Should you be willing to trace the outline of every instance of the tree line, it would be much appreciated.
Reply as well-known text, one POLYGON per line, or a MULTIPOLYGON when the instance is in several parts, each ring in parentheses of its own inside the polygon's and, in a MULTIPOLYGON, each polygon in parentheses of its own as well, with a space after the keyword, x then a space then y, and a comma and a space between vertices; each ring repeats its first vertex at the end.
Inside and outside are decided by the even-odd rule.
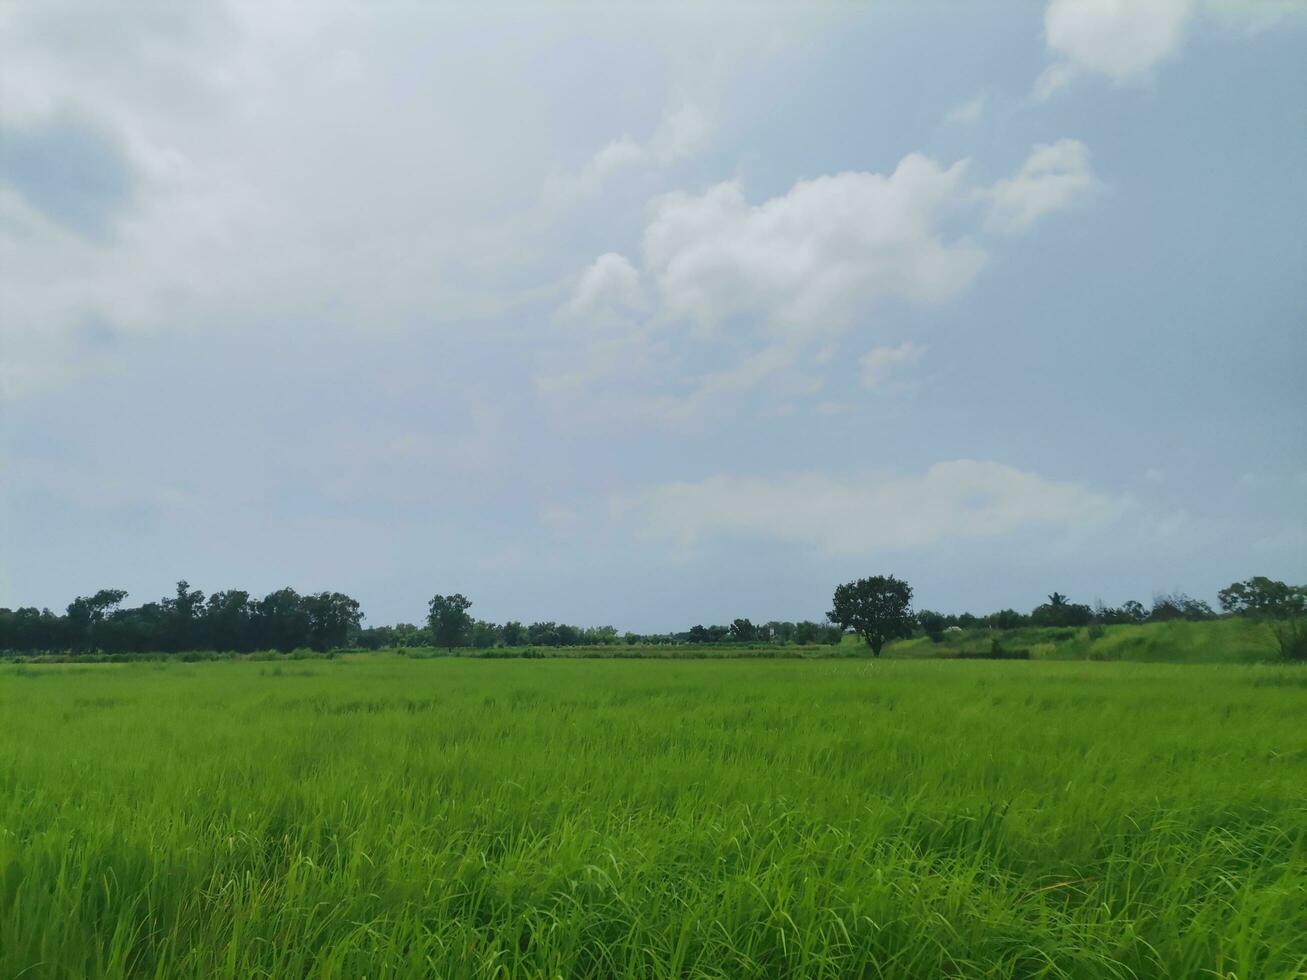
POLYGON ((1218 614, 1205 601, 1193 598, 1182 592, 1157 593, 1148 607, 1136 600, 1129 600, 1116 607, 1106 605, 1100 600, 1091 605, 1071 602, 1066 595, 1055 591, 1045 601, 1026 615, 1009 608, 983 616, 975 616, 969 613, 945 614, 923 609, 915 613, 916 622, 931 639, 940 640, 949 628, 967 629, 981 627, 1005 630, 1027 626, 1042 627, 1083 627, 1097 624, 1104 625, 1137 624, 1178 620, 1198 621, 1217 618, 1218 614))
POLYGON ((68 651, 114 653, 173 652, 196 650, 235 652, 274 650, 288 652, 302 647, 322 652, 347 646, 358 633, 363 616, 358 601, 337 591, 301 595, 288 586, 255 600, 247 591, 232 589, 206 595, 183 580, 177 583, 175 595, 134 607, 121 606, 128 593, 119 589, 106 589, 72 600, 63 615, 32 607, 13 610, 0 608, 0 649, 33 653, 68 651))
MULTIPOLYGON (((429 603, 425 623, 365 627, 359 602, 341 592, 298 593, 288 586, 259 598, 236 588, 206 595, 180 580, 173 595, 135 607, 124 606, 125 590, 105 589, 73 600, 62 615, 38 608, 0 609, 0 651, 19 653, 167 653, 197 650, 228 652, 401 648, 406 647, 551 647, 702 644, 838 644, 847 632, 862 636, 877 656, 886 643, 920 633, 940 643, 949 631, 982 628, 1005 631, 1025 627, 1087 627, 1215 618, 1218 614, 1205 602, 1179 592, 1155 594, 1150 607, 1133 600, 1116 607, 1075 603, 1057 590, 1027 615, 1008 608, 982 616, 912 609, 912 586, 892 576, 875 576, 838 586, 826 622, 753 621, 743 617, 722 625, 695 625, 684 631, 652 634, 620 633, 613 626, 579 627, 551 621, 494 623, 472 617, 470 600, 461 594, 435 595, 429 603)), ((1286 657, 1307 660, 1307 589, 1259 576, 1233 584, 1217 594, 1222 614, 1259 618, 1270 624, 1286 657)))
POLYGON ((358 642, 359 647, 370 649, 405 646, 464 647, 481 648, 530 646, 561 647, 623 645, 667 645, 721 643, 761 643, 766 642, 806 644, 840 642, 843 630, 831 623, 773 621, 757 625, 745 618, 738 618, 728 625, 696 625, 679 632, 641 634, 632 632, 620 633, 614 626, 578 627, 552 621, 527 624, 515 621, 498 624, 474 618, 470 613, 471 601, 461 594, 434 596, 429 605, 426 625, 401 624, 361 630, 358 642))
MULTIPOLYGON (((885 644, 895 639, 912 637, 918 628, 933 642, 943 642, 946 632, 979 626, 1002 631, 1027 626, 1060 627, 1089 627, 1091 631, 1113 625, 1183 620, 1198 621, 1218 617, 1207 603, 1179 592, 1155 594, 1151 610, 1134 600, 1114 608, 1097 601, 1093 607, 1070 602, 1067 596, 1055 591, 1027 617, 1009 609, 982 618, 964 614, 951 616, 927 610, 912 610, 913 587, 893 576, 874 576, 837 586, 829 619, 843 630, 853 632, 862 637, 877 657, 885 644)), ((1218 598, 1223 614, 1258 619, 1270 628, 1285 659, 1307 661, 1307 586, 1292 586, 1260 575, 1220 589, 1218 598)))

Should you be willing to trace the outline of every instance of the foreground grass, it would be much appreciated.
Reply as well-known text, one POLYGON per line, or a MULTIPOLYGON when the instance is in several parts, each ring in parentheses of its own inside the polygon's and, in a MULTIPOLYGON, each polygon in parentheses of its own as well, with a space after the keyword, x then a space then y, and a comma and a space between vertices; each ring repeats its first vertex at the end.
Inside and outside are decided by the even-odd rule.
POLYGON ((357 660, 0 668, 0 977, 806 976, 1292 977, 1307 970, 1307 673, 1289 668, 1033 662, 789 661, 656 662, 417 660, 378 656, 357 660))

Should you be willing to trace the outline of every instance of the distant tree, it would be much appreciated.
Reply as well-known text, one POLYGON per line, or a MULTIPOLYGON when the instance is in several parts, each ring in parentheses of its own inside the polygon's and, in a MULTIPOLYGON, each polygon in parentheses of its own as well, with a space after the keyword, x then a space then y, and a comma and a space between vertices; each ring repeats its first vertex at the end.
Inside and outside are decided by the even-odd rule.
POLYGON ((1221 606, 1227 612, 1263 620, 1274 634, 1284 659, 1307 662, 1307 586, 1294 586, 1262 576, 1258 576, 1242 582, 1237 582, 1217 593, 1221 606))
POLYGON ((430 632, 428 628, 413 624, 400 622, 391 627, 393 643, 396 647, 413 647, 430 646, 430 632))
POLYGON ((448 596, 436 595, 429 602, 428 622, 433 644, 450 650, 467 644, 472 624, 472 618, 467 611, 473 603, 461 594, 453 594, 448 596))
POLYGON ((1292 599, 1296 588, 1281 581, 1273 580, 1265 576, 1255 576, 1246 580, 1234 583, 1218 592, 1218 602, 1225 613, 1241 615, 1273 615, 1292 599))
POLYGON ((500 628, 492 622, 477 620, 471 626, 469 638, 470 645, 475 648, 484 649, 495 647, 499 642, 502 636, 500 628))
POLYGON ((922 628, 926 636, 934 643, 942 642, 947 622, 946 618, 941 614, 930 610, 921 610, 916 613, 916 621, 922 628))
POLYGON ((613 645, 619 642, 618 630, 610 625, 583 628, 580 632, 580 639, 583 644, 590 645, 613 645))
POLYGON ((821 624, 806 620, 795 623, 794 638, 794 643, 805 646, 819 642, 823 636, 823 628, 821 624))
POLYGON ((67 625, 65 618, 57 615, 47 608, 23 607, 15 611, 14 618, 15 641, 14 646, 19 649, 44 652, 66 648, 69 644, 67 625))
POLYGON ((501 628, 501 635, 506 646, 514 647, 524 645, 527 639, 527 630, 520 621, 508 621, 501 628))
POLYGON ((755 642, 758 637, 758 629, 748 618, 736 618, 729 627, 730 638, 737 642, 755 642))
POLYGON ((907 583, 892 576, 873 576, 838 586, 834 593, 832 610, 827 617, 844 629, 851 629, 865 639, 875 656, 879 656, 885 643, 897 638, 910 636, 913 628, 912 589, 907 583))
POLYGON ((394 627, 388 626, 379 626, 360 629, 355 639, 358 646, 366 650, 375 650, 393 648, 397 647, 394 627))
POLYGON ((1093 619, 1093 611, 1088 604, 1070 603, 1065 595, 1055 591, 1048 596, 1048 601, 1035 608, 1030 615, 1032 625, 1050 627, 1074 627, 1088 625, 1093 619))
POLYGON ((357 601, 340 592, 324 592, 303 597, 302 606, 308 618, 308 646, 319 652, 347 646, 350 638, 358 629, 363 616, 357 601))
POLYGON ((233 589, 213 593, 209 596, 204 612, 204 629, 214 650, 247 651, 253 649, 252 628, 254 613, 248 592, 233 589))
POLYGON ((127 595, 127 591, 115 589, 105 589, 99 591, 90 597, 79 597, 67 606, 66 627, 70 646, 74 649, 87 650, 95 649, 97 628, 104 620, 108 612, 120 603, 127 595))
POLYGON ((1154 596, 1153 605, 1149 615, 1149 621, 1163 622, 1180 619, 1192 621, 1197 621, 1214 618, 1216 614, 1205 601, 1195 599, 1182 592, 1159 593, 1154 596))
POLYGON ((163 645, 164 649, 175 651, 191 649, 205 645, 200 635, 204 610, 204 593, 199 590, 191 590, 186 580, 181 580, 176 583, 175 597, 163 599, 162 605, 168 622, 166 641, 163 645))
POLYGON ((704 643, 709 642, 710 638, 708 630, 702 625, 695 625, 688 631, 688 642, 693 643, 704 643))
POLYGON ((770 633, 773 638, 778 641, 784 643, 793 642, 796 629, 794 622, 784 621, 772 621, 767 624, 770 633))
POLYGON ((293 588, 288 587, 268 594, 256 604, 253 624, 258 647, 288 652, 308 643, 309 618, 301 597, 293 588))
POLYGON ((1121 613, 1131 621, 1138 623, 1142 623, 1147 619, 1148 613, 1147 609, 1141 603, 1136 600, 1128 600, 1121 605, 1120 609, 1121 613))
POLYGON ((1004 630, 1018 629, 1024 624, 1026 617, 1013 609, 1004 609, 989 615, 986 619, 987 623, 995 629, 1004 630))
POLYGON ((536 646, 561 646, 557 623, 551 622, 534 622, 527 629, 529 644, 536 646))

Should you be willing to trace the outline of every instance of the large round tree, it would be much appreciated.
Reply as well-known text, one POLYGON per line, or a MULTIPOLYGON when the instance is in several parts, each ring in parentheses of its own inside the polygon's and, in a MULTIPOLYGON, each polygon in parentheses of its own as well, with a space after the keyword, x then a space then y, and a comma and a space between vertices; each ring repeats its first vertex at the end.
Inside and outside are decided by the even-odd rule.
POLYGON ((873 576, 837 586, 834 593, 833 608, 828 614, 829 619, 847 630, 851 629, 865 639, 875 656, 879 656, 884 645, 892 639, 910 637, 914 624, 912 609, 912 588, 907 583, 892 576, 873 576))

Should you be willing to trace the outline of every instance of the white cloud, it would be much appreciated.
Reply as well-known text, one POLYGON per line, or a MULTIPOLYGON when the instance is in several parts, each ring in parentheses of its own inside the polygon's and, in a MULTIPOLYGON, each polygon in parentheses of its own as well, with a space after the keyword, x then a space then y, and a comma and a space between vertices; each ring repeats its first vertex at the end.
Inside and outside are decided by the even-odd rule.
POLYGON ((1026 527, 1071 530, 1112 522, 1126 510, 1127 502, 1074 483, 1052 481, 993 461, 963 460, 937 463, 918 476, 836 476, 806 472, 773 478, 718 475, 701 481, 664 484, 637 495, 613 500, 614 514, 635 518, 651 536, 669 539, 688 549, 707 536, 727 534, 805 544, 832 555, 861 555, 926 546, 949 539, 995 537, 1026 527))
POLYGON ((594 190, 607 178, 624 169, 642 166, 665 167, 700 153, 711 137, 712 125, 707 113, 696 104, 686 102, 666 111, 657 128, 646 143, 641 143, 626 134, 609 142, 591 158, 580 177, 581 190, 594 190))
POLYGON ((644 147, 628 136, 623 136, 608 143, 592 157, 586 168, 582 180, 588 183, 598 181, 619 170, 642 163, 649 157, 644 147))
POLYGON ((965 186, 966 160, 946 167, 919 153, 907 155, 889 176, 867 172, 845 172, 797 182, 784 194, 758 204, 749 204, 739 180, 720 183, 697 195, 674 193, 656 199, 643 237, 644 267, 656 280, 665 312, 710 327, 735 315, 759 315, 776 331, 798 337, 841 329, 867 304, 884 297, 926 304, 947 299, 970 285, 987 261, 986 250, 966 235, 950 237, 943 230, 948 217, 968 211, 979 201, 989 202, 985 230, 1008 234, 1026 230, 1041 216, 1082 203, 1098 188, 1084 143, 1067 138, 1050 145, 1036 145, 1017 175, 977 191, 965 186))
POLYGON ((1048 51, 1056 58, 1036 80, 1033 95, 1045 100, 1081 76, 1096 75, 1121 85, 1149 78, 1155 68, 1180 51, 1186 34, 1200 14, 1209 23, 1237 37, 1252 37, 1273 27, 1286 18, 1307 16, 1307 6, 1299 0, 1051 0, 1045 11, 1045 35, 1048 51))
MULTIPOLYGON (((763 378, 791 372, 806 347, 815 367, 828 361, 834 350, 828 340, 878 299, 895 299, 923 304, 946 300, 971 284, 988 259, 987 249, 963 231, 946 236, 945 227, 983 226, 984 230, 1008 235, 1026 231, 1042 216, 1083 203, 1098 188, 1084 144, 1070 139, 1035 147, 1016 175, 984 188, 965 184, 966 160, 946 167, 920 154, 909 154, 890 175, 849 171, 795 183, 787 193, 755 205, 748 202, 739 181, 720 182, 698 195, 675 193, 654 199, 643 237, 644 272, 618 253, 606 253, 585 270, 561 317, 626 324, 626 338, 611 334, 608 342, 572 356, 537 379, 541 392, 561 392, 608 377, 631 355, 644 358, 656 337, 666 337, 668 321, 687 320, 707 331, 731 317, 747 318, 746 331, 763 327, 764 345, 739 363, 701 377, 690 394, 653 395, 640 403, 665 418, 682 419, 704 412, 728 393, 748 391, 763 378)), ((869 388, 881 383, 896 369, 918 361, 926 348, 909 342, 868 352, 862 359, 862 379, 869 388)), ((816 390, 813 377, 789 378, 791 391, 803 398, 816 390)), ((682 379, 693 371, 683 364, 674 375, 682 379)))
POLYGON ((901 367, 918 363, 926 351, 927 347, 908 341, 895 346, 885 346, 874 348, 862 356, 859 361, 861 382, 867 387, 878 387, 901 367))
MULTIPOLYGON (((5 296, 0 384, 8 395, 36 393, 84 373, 94 358, 77 347, 76 326, 90 314, 112 319, 124 340, 186 331, 200 338, 214 332, 341 334, 433 328, 459 330, 540 302, 556 303, 560 268, 571 268, 584 231, 598 221, 593 201, 553 186, 560 171, 577 175, 576 147, 600 148, 608 136, 640 125, 649 106, 643 94, 622 96, 576 82, 578 74, 600 77, 598 52, 636 46, 650 57, 635 68, 631 90, 664 88, 674 95, 660 119, 603 149, 589 167, 610 174, 636 163, 649 184, 638 187, 642 199, 656 187, 654 171, 698 154, 713 136, 715 74, 702 68, 707 54, 724 59, 722 72, 754 65, 832 20, 824 13, 775 11, 741 25, 737 17, 707 11, 688 17, 633 10, 607 19, 579 9, 520 12, 509 21, 458 6, 407 4, 381 10, 347 0, 313 5, 238 2, 189 5, 125 2, 108 14, 76 0, 51 0, 0 11, 0 63, 5 64, 0 126, 33 127, 71 111, 120 146, 132 183, 107 245, 77 239, 9 187, 0 187, 0 284, 5 296), (588 44, 573 72, 557 72, 549 56, 582 36, 588 44)), ((57 167, 45 183, 68 182, 67 167, 57 167)))
POLYGON ((670 194, 656 201, 644 238, 645 267, 655 275, 668 312, 710 325, 737 314, 761 314, 778 330, 809 332, 843 327, 863 303, 886 296, 928 303, 950 297, 969 284, 985 263, 984 251, 965 240, 946 241, 937 224, 946 211, 957 205, 966 162, 945 168, 921 154, 910 154, 887 176, 864 172, 846 172, 797 182, 787 193, 758 205, 750 205, 738 180, 717 184, 700 195, 670 194))
POLYGON ((982 92, 971 99, 955 107, 946 114, 944 120, 945 124, 957 124, 968 125, 977 123, 982 119, 987 105, 988 98, 987 93, 982 92))
POLYGON ((604 253, 584 270, 570 299, 561 311, 565 317, 593 322, 608 323, 621 319, 642 308, 644 303, 639 273, 626 257, 617 253, 604 253))
POLYGON ((636 170, 640 167, 668 167, 701 152, 712 136, 712 122, 702 108, 688 101, 666 111, 654 132, 646 142, 640 142, 626 134, 609 141, 589 161, 579 175, 563 181, 552 189, 555 199, 563 203, 596 194, 607 180, 623 171, 636 170))
POLYGON ((1082 205, 1103 187, 1090 166, 1088 149, 1081 141, 1063 138, 1056 143, 1036 145, 1018 173, 1013 177, 997 181, 985 194, 990 203, 985 225, 987 231, 1009 234, 1027 231, 1039 218, 1051 213, 1082 205))
POLYGON ((1143 76, 1178 48, 1194 6, 1193 0, 1051 0, 1045 12, 1045 32, 1047 47, 1060 59, 1048 67, 1036 83, 1035 95, 1045 99, 1084 72, 1099 74, 1119 83, 1143 76))

